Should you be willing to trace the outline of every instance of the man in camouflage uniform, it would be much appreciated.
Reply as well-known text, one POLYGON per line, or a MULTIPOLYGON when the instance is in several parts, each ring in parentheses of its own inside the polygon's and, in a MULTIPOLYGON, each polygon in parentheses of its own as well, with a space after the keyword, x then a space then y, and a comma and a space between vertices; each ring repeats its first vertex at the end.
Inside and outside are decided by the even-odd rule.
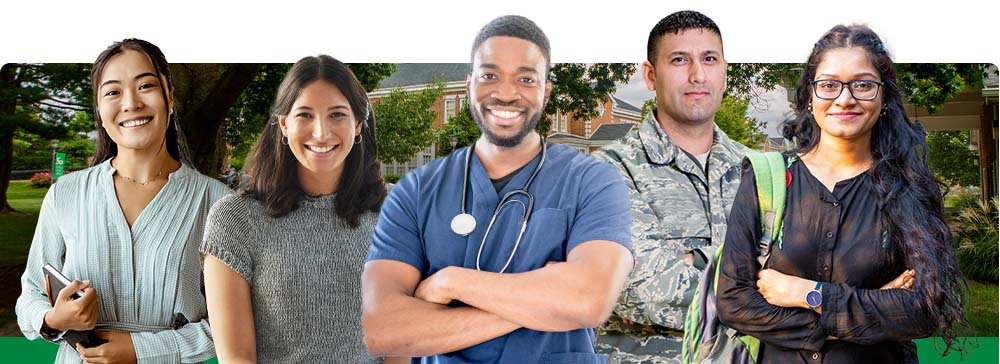
POLYGON ((633 249, 637 261, 610 319, 598 331, 596 342, 598 352, 609 355, 611 363, 680 363, 684 320, 706 262, 724 241, 727 217, 739 184, 741 158, 750 149, 730 139, 713 121, 726 88, 726 64, 723 58, 721 34, 715 23, 704 15, 691 11, 681 11, 665 17, 650 32, 647 59, 642 68, 647 87, 656 92, 656 108, 645 117, 638 129, 595 153, 595 157, 616 165, 629 183, 632 214, 633 249))

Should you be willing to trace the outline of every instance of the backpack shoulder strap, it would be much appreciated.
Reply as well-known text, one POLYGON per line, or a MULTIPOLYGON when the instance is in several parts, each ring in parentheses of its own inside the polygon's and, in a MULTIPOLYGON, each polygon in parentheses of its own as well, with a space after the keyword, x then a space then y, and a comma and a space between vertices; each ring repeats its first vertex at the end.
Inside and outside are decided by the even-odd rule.
POLYGON ((785 160, 780 152, 753 152, 746 155, 751 163, 754 172, 758 199, 760 208, 762 236, 758 243, 760 255, 758 259, 762 267, 769 257, 772 244, 779 239, 787 192, 786 167, 785 160))

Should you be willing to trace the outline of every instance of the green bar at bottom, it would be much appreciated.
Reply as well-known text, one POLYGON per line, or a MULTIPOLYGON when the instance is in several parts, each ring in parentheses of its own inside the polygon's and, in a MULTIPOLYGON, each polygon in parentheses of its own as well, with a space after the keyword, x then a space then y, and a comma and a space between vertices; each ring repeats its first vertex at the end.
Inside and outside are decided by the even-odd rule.
MULTIPOLYGON (((924 364, 984 363, 996 363, 1000 357, 1000 350, 998 350, 998 337, 969 337, 966 341, 964 353, 951 352, 943 358, 941 354, 944 348, 943 342, 938 338, 932 338, 916 340, 920 362, 924 364)), ((45 364, 52 363, 55 357, 57 346, 41 340, 30 341, 22 337, 0 337, 0 353, 3 353, 4 361, 27 364, 45 364)), ((204 363, 218 363, 215 358, 204 363)))

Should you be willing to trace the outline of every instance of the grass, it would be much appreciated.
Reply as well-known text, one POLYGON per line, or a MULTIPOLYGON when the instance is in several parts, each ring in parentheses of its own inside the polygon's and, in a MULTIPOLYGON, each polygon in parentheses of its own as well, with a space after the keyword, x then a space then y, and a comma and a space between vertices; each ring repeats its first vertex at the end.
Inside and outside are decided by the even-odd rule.
POLYGON ((988 337, 986 336, 994 337, 998 336, 998 307, 998 285, 987 284, 969 281, 969 301, 968 310, 966 316, 972 327, 973 331, 973 336, 988 337))
POLYGON ((19 213, 0 215, 0 231, 4 231, 0 236, 0 265, 20 264, 26 261, 42 200, 48 188, 33 188, 29 181, 11 181, 7 191, 8 203, 19 213))

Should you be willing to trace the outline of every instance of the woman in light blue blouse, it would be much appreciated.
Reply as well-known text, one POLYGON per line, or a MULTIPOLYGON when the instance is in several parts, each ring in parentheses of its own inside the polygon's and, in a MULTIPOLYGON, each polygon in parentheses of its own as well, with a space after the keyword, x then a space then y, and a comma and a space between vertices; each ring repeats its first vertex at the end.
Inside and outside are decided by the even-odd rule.
POLYGON ((47 193, 43 201, 16 308, 20 328, 28 339, 42 338, 61 343, 55 362, 160 363, 199 362, 215 356, 201 282, 200 258, 197 248, 202 236, 204 222, 211 205, 230 191, 221 183, 200 173, 185 164, 173 111, 173 91, 166 59, 155 45, 135 38, 114 44, 99 55, 91 71, 99 142, 91 167, 63 177, 47 193), (75 281, 62 290, 50 305, 41 268, 49 263, 75 281), (103 343, 89 348, 69 345, 62 337, 67 330, 95 330, 103 343), (72 293, 82 289, 85 293, 78 299, 71 298, 72 293))

